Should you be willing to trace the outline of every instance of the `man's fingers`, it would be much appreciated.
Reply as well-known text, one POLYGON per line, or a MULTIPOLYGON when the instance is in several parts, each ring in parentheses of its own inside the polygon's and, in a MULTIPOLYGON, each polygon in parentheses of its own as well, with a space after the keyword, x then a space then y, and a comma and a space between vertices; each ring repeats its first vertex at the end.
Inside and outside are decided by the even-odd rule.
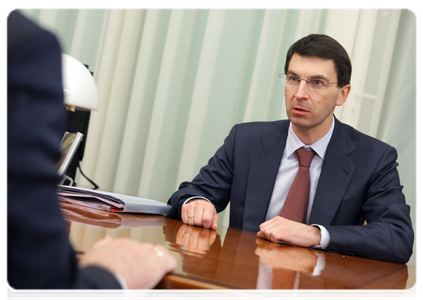
POLYGON ((210 228, 213 230, 217 230, 218 229, 219 219, 216 211, 214 211, 215 213, 214 212, 212 223, 210 228))
POLYGON ((216 212, 214 206, 210 204, 206 206, 203 212, 202 221, 202 226, 205 228, 209 229, 211 226, 213 219, 213 217, 216 212))
POLYGON ((265 222, 260 225, 260 231, 256 235, 260 238, 266 239, 273 242, 276 242, 274 234, 281 229, 281 222, 283 222, 283 218, 279 217, 275 217, 265 222))
POLYGON ((184 224, 194 225, 194 214, 195 208, 194 206, 195 202, 191 202, 191 203, 184 204, 182 207, 181 214, 181 218, 184 224))
POLYGON ((160 245, 154 245, 153 249, 160 262, 162 266, 162 270, 163 274, 173 271, 176 267, 176 260, 170 256, 167 250, 164 246, 160 245))
POLYGON ((195 206, 196 202, 192 202, 194 203, 189 203, 187 209, 187 224, 192 225, 194 225, 195 211, 195 206))
POLYGON ((187 224, 187 209, 188 205, 186 204, 182 206, 181 213, 181 219, 184 224, 187 224))
POLYGON ((181 218, 184 224, 192 225, 209 229, 217 230, 219 221, 215 207, 207 201, 199 199, 188 203, 184 204, 181 211, 181 218))
POLYGON ((196 201, 198 202, 194 203, 194 211, 192 220, 192 224, 189 224, 195 226, 202 227, 203 225, 203 218, 205 207, 206 202, 205 204, 203 201, 196 201))
POLYGON ((107 236, 101 240, 97 241, 92 247, 101 247, 101 246, 109 243, 114 239, 110 236, 107 236))
POLYGON ((219 219, 215 208, 212 204, 208 203, 205 207, 203 212, 202 221, 202 227, 209 229, 217 230, 218 228, 219 219))

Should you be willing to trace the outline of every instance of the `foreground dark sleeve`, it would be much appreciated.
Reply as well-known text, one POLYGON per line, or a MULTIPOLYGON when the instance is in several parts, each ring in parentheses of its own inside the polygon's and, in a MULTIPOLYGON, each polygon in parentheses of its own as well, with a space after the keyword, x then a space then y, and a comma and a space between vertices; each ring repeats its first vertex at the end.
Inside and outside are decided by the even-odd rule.
MULTIPOLYGON (((397 167, 397 151, 390 146, 381 156, 368 184, 364 201, 362 207, 362 213, 367 224, 365 226, 349 225, 332 225, 326 227, 330 235, 330 243, 327 250, 345 254, 355 255, 368 258, 402 263, 406 263, 412 254, 412 250, 414 239, 414 233, 411 222, 410 215, 410 208, 405 202, 405 198, 402 192, 397 167)), ((348 210, 344 208, 340 213, 340 219, 342 214, 347 218, 348 210)))
POLYGON ((198 175, 191 181, 186 181, 181 183, 178 190, 172 195, 168 202, 172 207, 166 217, 177 219, 181 219, 181 207, 185 200, 191 197, 200 196, 208 199, 215 207, 218 213, 224 210, 229 202, 234 170, 234 159, 233 157, 236 134, 238 125, 235 125, 226 138, 223 145, 218 149, 213 157, 209 160, 207 165, 202 167, 198 175))
POLYGON ((78 268, 77 259, 68 239, 67 228, 60 209, 56 192, 56 186, 60 178, 57 173, 56 164, 60 155, 59 144, 64 131, 64 121, 63 94, 61 70, 61 53, 59 45, 55 37, 29 21, 16 12, 12 12, 8 19, 8 65, 7 74, 8 78, 7 163, 7 278, 11 287, 19 289, 47 289, 54 288, 63 289, 120 288, 119 284, 112 274, 99 267, 78 268))

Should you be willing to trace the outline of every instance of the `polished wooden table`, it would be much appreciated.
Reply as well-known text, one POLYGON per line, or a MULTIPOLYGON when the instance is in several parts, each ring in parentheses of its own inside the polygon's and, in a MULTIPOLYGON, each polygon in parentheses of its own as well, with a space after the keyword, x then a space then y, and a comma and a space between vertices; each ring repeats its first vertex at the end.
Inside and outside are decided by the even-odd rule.
POLYGON ((166 275, 156 288, 175 289, 407 289, 415 285, 415 268, 406 265, 337 254, 312 249, 272 243, 256 237, 256 233, 231 228, 221 227, 216 231, 185 225, 180 221, 154 215, 111 213, 97 210, 88 211, 72 204, 63 204, 62 209, 68 224, 70 239, 77 253, 83 253, 97 241, 108 235, 114 237, 128 237, 138 241, 164 245, 177 261, 177 268, 173 273, 166 275))

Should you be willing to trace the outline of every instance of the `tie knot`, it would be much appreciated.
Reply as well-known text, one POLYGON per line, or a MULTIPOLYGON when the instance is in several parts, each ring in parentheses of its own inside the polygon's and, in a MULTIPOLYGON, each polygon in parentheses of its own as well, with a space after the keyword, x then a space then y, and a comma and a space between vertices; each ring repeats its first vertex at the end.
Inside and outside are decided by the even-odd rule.
POLYGON ((313 150, 309 151, 305 149, 301 148, 300 148, 296 150, 296 152, 297 158, 299 162, 299 165, 305 167, 309 168, 311 164, 311 160, 312 161, 315 154, 315 153, 313 150))

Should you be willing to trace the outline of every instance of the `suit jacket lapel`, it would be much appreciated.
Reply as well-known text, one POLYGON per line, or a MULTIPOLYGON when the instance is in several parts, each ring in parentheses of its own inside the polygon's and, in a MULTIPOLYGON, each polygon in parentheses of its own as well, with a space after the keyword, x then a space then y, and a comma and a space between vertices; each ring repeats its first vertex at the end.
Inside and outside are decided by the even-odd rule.
POLYGON ((281 129, 261 138, 263 150, 252 152, 250 162, 247 187, 243 219, 243 230, 258 231, 260 223, 264 223, 272 193, 275 181, 285 146, 289 125, 289 120, 282 123, 281 129))
POLYGON ((356 163, 351 160, 348 156, 351 152, 355 151, 356 147, 350 138, 344 124, 335 119, 335 127, 334 132, 328 146, 322 168, 314 200, 309 223, 311 224, 316 223, 322 225, 330 225, 333 218, 354 174, 356 167, 356 163))

